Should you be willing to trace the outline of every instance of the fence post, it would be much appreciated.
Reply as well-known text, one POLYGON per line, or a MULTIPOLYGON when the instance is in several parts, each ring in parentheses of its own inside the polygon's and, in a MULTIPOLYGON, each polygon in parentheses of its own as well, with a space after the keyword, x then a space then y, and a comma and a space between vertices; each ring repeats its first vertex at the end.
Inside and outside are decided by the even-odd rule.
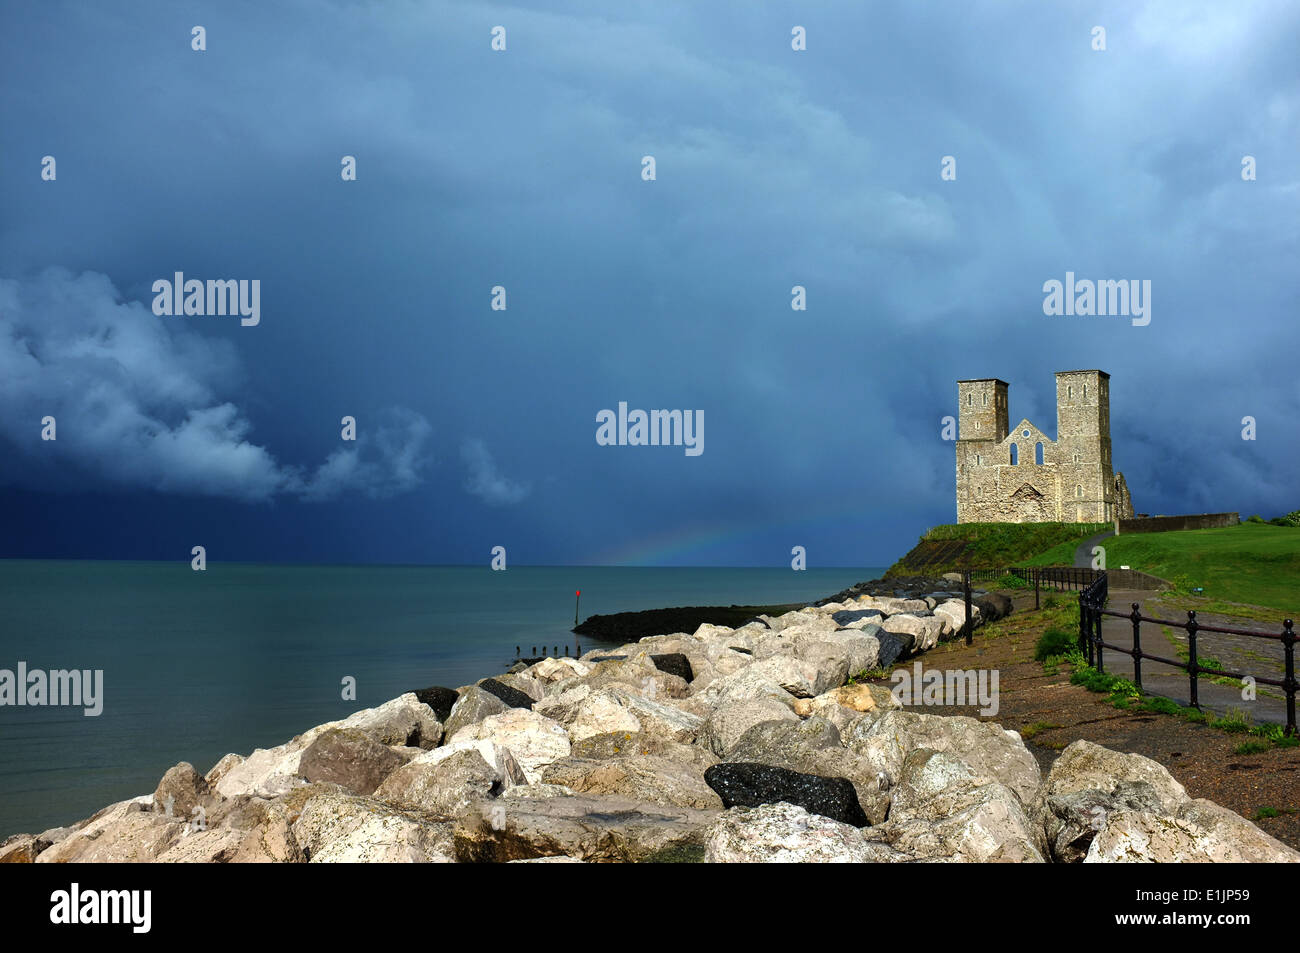
POLYGON ((972 606, 970 569, 963 570, 963 587, 964 593, 965 615, 964 627, 965 631, 965 645, 973 645, 973 628, 971 616, 971 610, 972 606))
POLYGON ((1196 637, 1198 627, 1195 610, 1189 610, 1187 628, 1189 648, 1190 699, 1192 707, 1199 708, 1198 693, 1198 671, 1196 637))
MULTIPOLYGON (((1102 633, 1102 629, 1104 616, 1102 614, 1103 603, 1098 599, 1096 602, 1096 607, 1094 611, 1094 627, 1096 647, 1096 667, 1098 671, 1104 673, 1104 651, 1102 633)), ((1094 598, 1097 597, 1094 590, 1094 598)))
POLYGON ((1294 645, 1297 639, 1293 627, 1293 619, 1285 619, 1284 624, 1284 630, 1282 634, 1285 656, 1285 667, 1284 690, 1287 696, 1287 725, 1285 731, 1286 735, 1295 735, 1297 730, 1295 708, 1295 696, 1297 688, 1297 684, 1294 673, 1294 645))
POLYGON ((1138 689, 1142 690, 1141 669, 1141 659, 1140 626, 1141 618, 1139 608, 1139 604, 1135 602, 1132 606, 1131 618, 1133 627, 1134 671, 1134 682, 1138 689))
POLYGON ((1030 569, 1033 577, 1035 598, 1035 608, 1037 611, 1040 607, 1040 579, 1039 570, 1035 569, 1030 569))
POLYGON ((1080 616, 1079 627, 1079 645, 1080 651, 1086 654, 1088 664, 1092 665, 1092 652, 1090 612, 1090 607, 1086 598, 1086 594, 1081 592, 1078 599, 1080 616))

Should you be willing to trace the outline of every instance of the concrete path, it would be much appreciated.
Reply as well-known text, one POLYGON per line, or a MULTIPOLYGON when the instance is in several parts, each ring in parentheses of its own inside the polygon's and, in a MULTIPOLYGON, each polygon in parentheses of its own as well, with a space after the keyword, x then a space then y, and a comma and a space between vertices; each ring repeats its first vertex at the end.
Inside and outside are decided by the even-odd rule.
MULTIPOLYGON (((1225 670, 1278 679, 1284 675, 1284 657, 1280 640, 1201 631, 1197 635, 1197 653, 1199 659, 1214 658, 1225 670)), ((1255 722, 1286 723, 1286 699, 1280 687, 1256 684, 1254 699, 1243 699, 1243 686, 1238 682, 1217 682, 1202 676, 1197 683, 1199 704, 1202 710, 1221 716, 1234 709, 1249 716, 1255 722)), ((1186 671, 1175 666, 1143 658, 1141 666, 1143 690, 1188 705, 1190 701, 1190 677, 1186 671)), ((1188 645, 1186 630, 1144 621, 1141 626, 1141 643, 1143 652, 1182 662, 1188 645)), ((1107 609, 1128 613, 1136 601, 1142 615, 1186 623, 1186 613, 1159 607, 1157 591, 1110 590, 1107 609)), ((1128 648, 1134 643, 1131 620, 1107 616, 1103 618, 1103 641, 1128 648)), ((1132 656, 1106 648, 1103 657, 1106 672, 1132 680, 1135 672, 1132 656)), ((1281 633, 1281 625, 1274 628, 1265 623, 1197 616, 1201 625, 1214 625, 1256 631, 1281 633)))
POLYGON ((1114 535, 1114 530, 1112 529, 1093 536, 1081 543, 1074 553, 1074 568, 1091 568, 1093 559, 1092 550, 1100 541, 1114 535))

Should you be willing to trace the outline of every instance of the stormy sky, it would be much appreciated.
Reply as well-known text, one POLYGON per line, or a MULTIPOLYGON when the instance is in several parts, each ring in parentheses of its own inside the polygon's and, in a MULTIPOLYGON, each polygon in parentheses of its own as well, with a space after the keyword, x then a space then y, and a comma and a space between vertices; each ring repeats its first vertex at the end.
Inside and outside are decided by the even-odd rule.
POLYGON ((940 437, 961 377, 1010 381, 1011 411, 1056 434, 1053 372, 1086 367, 1110 372, 1114 457, 1141 512, 1283 513, 1300 507, 1300 153, 1300 8, 1291 3, 995 3, 515 2, 139 3, 10 5, 0 19, 0 556, 183 559, 200 543, 211 560, 482 563, 502 544, 513 564, 789 565, 791 546, 806 546, 809 566, 889 564, 929 526, 955 520, 953 445, 940 437), (703 411, 703 449, 599 445, 596 415, 627 407, 703 411), (1151 281, 1151 318, 1044 315, 1045 281, 1079 278, 1151 281), (259 281, 261 318, 154 314, 154 282, 184 277, 259 281), (355 417, 357 441, 341 439, 343 417, 355 417), (1242 440, 1244 416, 1256 418, 1257 440, 1242 440), (791 309, 793 287, 806 288, 806 310, 791 309), (356 180, 341 177, 343 156, 355 156, 356 180), (42 440, 44 417, 55 417, 57 439, 42 440))

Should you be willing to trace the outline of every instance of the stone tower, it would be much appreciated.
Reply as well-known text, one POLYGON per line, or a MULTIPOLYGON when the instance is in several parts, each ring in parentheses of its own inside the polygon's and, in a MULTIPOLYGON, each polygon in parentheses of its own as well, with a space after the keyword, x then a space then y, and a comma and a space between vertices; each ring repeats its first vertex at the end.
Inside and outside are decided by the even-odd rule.
POLYGON ((958 380, 959 432, 956 447, 957 522, 1106 522, 1132 516, 1132 504, 1122 475, 1112 470, 1109 410, 1109 375, 1099 369, 1057 372, 1057 438, 1053 440, 1026 418, 1013 428, 1008 426, 1008 383, 998 379, 958 380))

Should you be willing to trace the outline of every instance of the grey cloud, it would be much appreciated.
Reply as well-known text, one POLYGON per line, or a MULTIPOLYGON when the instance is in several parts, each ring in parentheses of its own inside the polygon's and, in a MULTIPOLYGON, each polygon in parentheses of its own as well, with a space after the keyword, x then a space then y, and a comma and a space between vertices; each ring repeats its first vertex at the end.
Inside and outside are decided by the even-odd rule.
POLYGON ((532 486, 508 479, 500 473, 494 459, 481 439, 469 439, 461 447, 462 459, 469 473, 464 484, 466 490, 491 505, 511 505, 522 501, 530 495, 532 486))
POLYGON ((241 376, 235 349, 227 342, 203 336, 179 322, 157 317, 140 302, 123 301, 108 277, 88 271, 79 275, 55 266, 29 279, 0 279, 0 436, 31 468, 5 469, 10 481, 48 488, 83 489, 105 485, 254 501, 289 495, 309 500, 327 499, 352 490, 377 498, 409 490, 420 483, 431 426, 414 411, 395 409, 382 414, 373 440, 363 435, 355 447, 337 450, 315 471, 280 463, 270 451, 249 439, 254 426, 234 403, 219 398, 219 392, 238 383, 241 376), (40 421, 47 415, 56 419, 57 440, 42 441, 40 421))

